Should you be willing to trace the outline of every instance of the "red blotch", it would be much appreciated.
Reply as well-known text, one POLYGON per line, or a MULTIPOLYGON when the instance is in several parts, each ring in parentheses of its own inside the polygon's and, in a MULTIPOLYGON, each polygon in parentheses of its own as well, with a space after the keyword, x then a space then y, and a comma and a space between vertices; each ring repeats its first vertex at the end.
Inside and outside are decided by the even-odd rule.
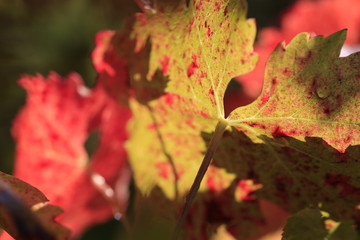
POLYGON ((272 132, 272 136, 275 137, 291 136, 293 136, 297 134, 297 131, 295 130, 286 131, 282 129, 278 126, 277 127, 276 126, 272 132))
POLYGON ((187 75, 189 78, 194 74, 195 70, 199 68, 197 61, 197 57, 194 53, 194 55, 192 55, 192 59, 193 59, 192 63, 188 66, 187 73, 187 75))
POLYGON ((207 112, 201 111, 200 110, 200 115, 207 118, 209 117, 209 114, 207 112))
POLYGON ((165 179, 168 179, 170 177, 171 171, 171 167, 170 163, 166 162, 160 162, 156 164, 156 168, 157 166, 159 176, 165 179))
POLYGON ((290 76, 292 72, 291 71, 290 69, 286 67, 286 69, 285 67, 282 71, 282 74, 286 76, 290 76))
POLYGON ((148 124, 148 129, 152 131, 154 131, 156 129, 156 125, 152 123, 150 124, 148 124))
POLYGON ((328 116, 329 114, 330 116, 331 111, 329 107, 326 107, 323 109, 323 113, 328 116))
POLYGON ((146 14, 142 13, 137 13, 136 15, 136 19, 140 24, 141 27, 145 27, 147 24, 147 18, 146 14))
POLYGON ((185 123, 190 127, 193 129, 197 129, 196 128, 192 121, 188 120, 186 120, 185 123))
POLYGON ((217 192, 217 186, 215 181, 212 177, 208 177, 206 183, 206 184, 210 191, 215 192, 217 192))
POLYGON ((168 93, 168 95, 167 93, 164 97, 165 103, 171 107, 173 107, 176 97, 176 95, 168 93))
POLYGON ((221 2, 215 2, 215 11, 218 12, 221 8, 221 4, 222 6, 221 2))
POLYGON ((268 101, 270 97, 271 96, 267 93, 266 93, 261 97, 259 107, 263 106, 267 101, 268 103, 268 101))
POLYGON ((348 137, 344 139, 344 143, 348 145, 350 145, 350 143, 352 139, 349 135, 348 137))
POLYGON ((265 125, 259 123, 253 122, 243 122, 243 123, 248 125, 252 127, 263 129, 266 129, 265 125))
POLYGON ((212 96, 214 96, 214 91, 211 87, 211 89, 209 89, 208 93, 212 96))
POLYGON ((277 77, 273 77, 272 80, 272 82, 271 82, 273 86, 274 88, 277 83, 278 82, 277 77))
POLYGON ((201 71, 199 75, 200 78, 206 78, 207 77, 207 73, 202 71, 201 71))
POLYGON ((228 13, 228 9, 227 6, 224 10, 223 14, 224 14, 225 17, 228 13))
POLYGON ((191 20, 189 26, 190 24, 189 31, 190 33, 194 25, 194 19, 193 19, 191 20))
POLYGON ((202 8, 202 2, 198 3, 196 6, 196 10, 201 10, 202 8))
POLYGON ((161 65, 163 75, 167 75, 167 74, 169 71, 169 62, 170 58, 167 56, 165 56, 160 60, 159 61, 161 65))
POLYGON ((207 36, 210 37, 213 35, 213 31, 212 33, 210 26, 207 26, 207 36))

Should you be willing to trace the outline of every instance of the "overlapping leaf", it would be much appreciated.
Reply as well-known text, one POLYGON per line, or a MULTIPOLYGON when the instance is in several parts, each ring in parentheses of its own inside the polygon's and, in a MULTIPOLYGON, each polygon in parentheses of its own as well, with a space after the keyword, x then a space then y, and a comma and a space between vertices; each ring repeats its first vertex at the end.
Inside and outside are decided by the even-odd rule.
POLYGON ((316 208, 307 208, 300 211, 293 216, 289 218, 287 223, 284 229, 283 238, 281 239, 288 240, 317 239, 322 239, 337 240, 344 239, 353 240, 357 239, 357 234, 355 230, 351 221, 348 221, 340 223, 331 220, 326 212, 322 212, 316 208))
POLYGON ((63 212, 61 208, 47 203, 48 201, 44 194, 34 187, 14 177, 0 172, 1 203, 0 210, 0 227, 8 232, 2 233, 0 239, 52 239, 64 240, 69 238, 70 232, 68 229, 61 225, 54 219, 63 212))
MULTIPOLYGON (((300 210, 305 206, 321 204, 325 208, 339 211, 333 214, 339 218, 349 218, 359 215, 354 209, 358 203, 359 180, 356 174, 358 168, 358 148, 354 147, 345 152, 348 146, 359 144, 359 118, 357 112, 359 108, 359 56, 355 54, 347 58, 338 58, 345 36, 345 32, 339 32, 327 38, 317 37, 310 39, 308 34, 299 34, 288 46, 279 45, 268 62, 262 94, 255 102, 232 112, 227 120, 229 125, 235 127, 224 143, 215 159, 216 166, 224 168, 241 179, 252 179, 263 187, 258 192, 257 197, 267 198, 292 212, 300 210), (319 137, 338 150, 333 149, 320 140, 315 140, 309 137, 319 137), (336 165, 345 160, 347 165, 336 165), (344 201, 338 202, 339 195, 344 201), (309 188, 303 188, 307 183, 309 188)), ((206 136, 214 129, 216 120, 223 117, 223 96, 230 78, 249 71, 255 57, 249 48, 237 48, 243 43, 253 42, 250 35, 242 39, 242 30, 249 26, 242 17, 245 9, 242 1, 192 1, 189 8, 182 7, 162 8, 155 14, 139 14, 136 29, 139 50, 149 36, 152 45, 148 78, 152 78, 158 67, 169 80, 166 95, 145 105, 132 101, 131 106, 135 116, 131 126, 132 137, 128 147, 138 186, 143 193, 149 193, 157 184, 170 197, 175 197, 177 188, 182 196, 191 182, 189 176, 194 174, 205 151, 205 143, 198 137, 202 134, 206 142, 210 139, 206 136), (210 14, 208 9, 215 10, 215 15, 210 14), (143 144, 139 146, 140 138, 143 144)), ((222 182, 227 179, 221 189, 229 187, 235 176, 216 168, 222 182)), ((202 190, 211 189, 212 178, 208 176, 202 190)))

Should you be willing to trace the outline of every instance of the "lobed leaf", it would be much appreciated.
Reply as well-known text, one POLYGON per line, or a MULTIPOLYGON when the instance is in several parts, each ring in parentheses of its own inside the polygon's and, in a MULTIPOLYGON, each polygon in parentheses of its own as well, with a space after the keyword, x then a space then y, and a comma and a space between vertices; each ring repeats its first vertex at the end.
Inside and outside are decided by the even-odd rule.
POLYGON ((138 14, 134 32, 137 42, 137 50, 141 49, 149 37, 152 44, 148 77, 150 80, 158 68, 162 70, 162 73, 170 79, 166 91, 175 94, 192 99, 207 110, 210 117, 217 118, 225 118, 223 102, 225 91, 231 78, 251 71, 256 63, 257 57, 252 48, 255 35, 255 21, 246 19, 246 11, 247 7, 245 1, 229 0, 215 1, 193 0, 187 8, 185 4, 177 6, 165 4, 156 14, 138 14))
POLYGON ((59 207, 47 204, 48 199, 38 189, 10 175, 4 173, 0 173, 0 225, 6 232, 2 233, 0 239, 48 239, 55 239, 62 240, 69 239, 70 231, 54 219, 63 212, 59 207))
POLYGON ((356 231, 352 225, 352 221, 336 222, 330 219, 328 213, 322 212, 316 208, 307 208, 298 212, 294 215, 289 218, 284 228, 282 239, 285 240, 319 239, 320 240, 327 239, 331 240, 342 239, 354 240, 358 238, 356 231))
POLYGON ((254 135, 259 136, 263 135, 275 137, 284 136, 290 136, 302 140, 306 137, 320 137, 339 151, 344 152, 349 145, 356 145, 360 143, 360 118, 358 113, 360 98, 360 61, 359 54, 354 54, 344 58, 339 58, 340 51, 345 39, 346 31, 340 31, 326 38, 319 36, 309 39, 309 34, 303 33, 294 38, 288 46, 280 44, 269 58, 266 69, 263 90, 258 99, 248 106, 238 108, 232 112, 228 118, 230 125, 240 127, 246 125, 252 127, 254 135))
POLYGON ((128 137, 124 127, 130 116, 128 108, 122 106, 108 96, 100 85, 91 90, 87 89, 78 75, 72 73, 64 79, 52 72, 47 78, 38 75, 34 77, 24 76, 20 81, 21 85, 26 89, 28 94, 26 106, 21 110, 14 123, 13 132, 17 145, 16 152, 15 175, 38 187, 50 199, 50 203, 60 206, 66 211, 59 217, 59 221, 71 229, 73 236, 79 235, 84 229, 93 224, 104 221, 113 216, 113 208, 125 210, 127 202, 127 188, 130 178, 130 174, 124 174, 125 178, 119 178, 119 174, 124 173, 124 169, 128 168, 125 150, 122 145, 128 137), (91 177, 95 171, 98 176, 102 176, 103 187, 121 185, 123 190, 121 198, 117 199, 113 192, 106 197, 93 183, 91 177), (87 138, 92 131, 98 131, 100 135, 98 145, 92 156, 88 156, 84 146, 87 138))

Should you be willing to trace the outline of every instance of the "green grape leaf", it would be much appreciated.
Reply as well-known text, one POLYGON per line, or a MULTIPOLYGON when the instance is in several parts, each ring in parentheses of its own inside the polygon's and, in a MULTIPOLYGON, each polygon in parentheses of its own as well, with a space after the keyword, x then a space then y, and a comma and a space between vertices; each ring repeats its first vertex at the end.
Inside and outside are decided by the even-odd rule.
POLYGON ((148 75, 148 79, 152 78, 157 69, 161 69, 164 75, 169 77, 169 82, 166 91, 191 99, 206 109, 209 115, 214 118, 224 118, 224 111, 223 100, 226 88, 231 79, 239 75, 247 73, 253 69, 257 60, 257 56, 253 51, 253 45, 255 34, 255 22, 251 19, 246 21, 246 11, 247 7, 245 1, 232 0, 214 1, 195 0, 190 2, 189 8, 182 4, 176 7, 172 4, 166 4, 155 14, 138 14, 134 32, 137 42, 137 50, 141 50, 149 37, 152 44, 148 75))
POLYGON ((352 221, 348 221, 336 222, 332 220, 327 212, 324 212, 317 208, 306 208, 291 216, 288 220, 284 228, 282 236, 282 240, 300 240, 304 239, 325 240, 334 240, 341 239, 354 240, 358 239, 358 235, 354 227, 354 223, 352 221))
MULTIPOLYGON (((200 196, 213 197, 210 193, 221 193, 236 185, 232 195, 233 201, 242 204, 267 198, 293 214, 306 207, 320 205, 338 220, 357 218, 358 210, 360 183, 358 176, 359 145, 360 140, 359 95, 360 58, 358 53, 342 59, 339 55, 347 31, 341 31, 325 38, 320 36, 312 38, 306 33, 299 34, 288 45, 280 44, 268 60, 263 90, 259 98, 249 105, 235 109, 225 120, 223 103, 224 93, 231 78, 252 70, 257 57, 252 51, 254 28, 252 20, 245 20, 246 4, 242 1, 190 1, 189 8, 184 5, 164 4, 155 8, 156 13, 138 14, 134 34, 137 44, 136 51, 140 53, 151 43, 149 67, 146 77, 149 85, 160 81, 159 69, 163 76, 161 82, 166 82, 165 94, 142 102, 138 98, 129 101, 134 116, 129 125, 131 136, 127 146, 136 184, 142 194, 155 205, 160 201, 150 193, 159 188, 164 197, 178 203, 174 208, 178 208, 193 182, 201 160, 204 156, 217 122, 222 120, 228 124, 224 138, 200 189, 200 196), (243 182, 250 182, 249 186, 243 186, 243 182)), ((231 228, 242 229, 246 220, 234 223, 224 217, 215 228, 222 226, 238 239, 245 238, 242 231, 235 231, 231 228)), ((193 219, 197 212, 191 212, 186 222, 201 224, 204 219, 193 219)), ((144 71, 130 73, 132 79, 145 79, 144 71)), ((219 215, 226 216, 225 212, 235 212, 232 203, 219 215)), ((254 219, 261 221, 261 213, 254 211, 254 219)), ((263 223, 253 225, 249 232, 254 232, 263 223)), ((188 230, 189 236, 198 237, 193 230, 188 230)), ((236 212, 229 219, 241 219, 236 212)))
POLYGON ((360 238, 359 233, 354 229, 354 225, 353 221, 341 221, 343 222, 335 223, 334 229, 331 229, 331 231, 329 231, 328 239, 331 240, 340 240, 344 239, 351 240, 356 240, 360 238))
POLYGON ((344 58, 339 58, 340 51, 346 36, 346 31, 342 30, 326 38, 317 36, 311 39, 309 34, 303 33, 296 36, 289 45, 279 44, 268 60, 266 68, 263 90, 259 98, 250 105, 236 109, 228 117, 230 125, 240 127, 245 125, 250 127, 256 136, 264 135, 272 137, 289 136, 302 140, 306 137, 320 137, 340 152, 344 152, 349 145, 356 145, 360 143, 360 117, 358 113, 360 100, 360 54, 356 53, 344 58))
POLYGON ((359 164, 360 146, 350 146, 345 153, 340 153, 321 139, 307 137, 305 142, 286 136, 275 139, 264 136, 260 137, 264 143, 254 143, 249 137, 233 128, 232 132, 227 132, 224 136, 217 152, 214 157, 214 165, 236 175, 239 179, 251 179, 262 186, 255 193, 256 199, 267 199, 291 213, 295 213, 307 206, 316 206, 321 205, 323 209, 331 214, 335 220, 356 219, 359 214, 358 205, 360 201, 360 179, 358 175, 360 168, 359 164))
POLYGON ((322 217, 320 211, 317 209, 304 209, 288 219, 287 223, 285 226, 282 240, 300 240, 307 239, 320 240, 324 240, 328 233, 325 227, 324 220, 320 217, 322 217))

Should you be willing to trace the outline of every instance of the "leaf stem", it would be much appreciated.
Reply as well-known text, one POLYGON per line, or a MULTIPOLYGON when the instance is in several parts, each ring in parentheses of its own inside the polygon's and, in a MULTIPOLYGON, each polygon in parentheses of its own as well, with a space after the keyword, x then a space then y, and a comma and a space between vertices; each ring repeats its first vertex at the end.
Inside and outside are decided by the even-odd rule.
POLYGON ((178 239, 181 229, 187 216, 192 203, 198 191, 203 178, 210 164, 214 154, 219 144, 225 130, 228 125, 227 121, 223 119, 220 119, 216 126, 215 131, 212 137, 206 153, 199 169, 190 190, 186 197, 186 201, 181 213, 181 215, 177 223, 173 236, 173 240, 178 239))

